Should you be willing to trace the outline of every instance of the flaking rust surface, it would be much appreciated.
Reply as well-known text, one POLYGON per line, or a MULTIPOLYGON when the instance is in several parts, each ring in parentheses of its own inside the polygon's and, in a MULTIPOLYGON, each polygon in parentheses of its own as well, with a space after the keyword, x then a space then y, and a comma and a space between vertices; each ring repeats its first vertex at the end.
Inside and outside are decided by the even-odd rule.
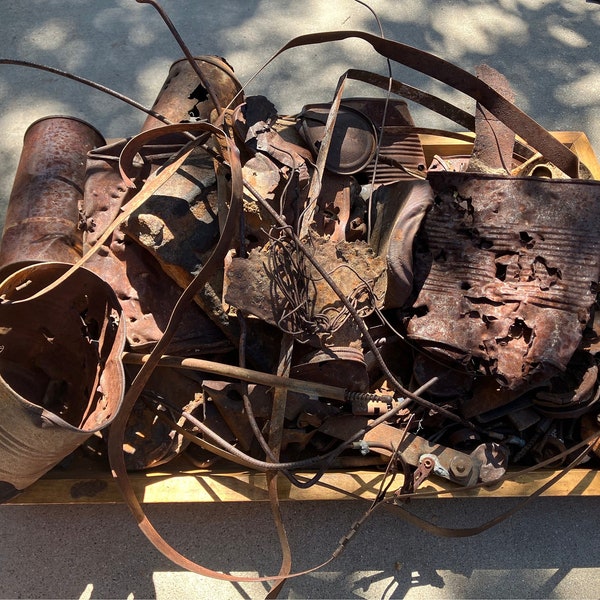
MULTIPOLYGON (((386 285, 386 267, 384 259, 377 256, 365 242, 342 242, 335 244, 331 243, 325 238, 314 238, 312 247, 315 257, 321 264, 326 266, 328 272, 346 296, 351 296, 364 281, 368 282, 373 291, 376 304, 380 308, 386 285)), ((258 249, 252 251, 247 258, 233 258, 230 268, 226 272, 226 302, 272 324, 276 324, 282 315, 277 312, 277 302, 273 295, 272 276, 269 271, 268 252, 258 249)), ((342 302, 329 286, 313 268, 309 267, 308 273, 312 279, 314 286, 311 300, 316 314, 326 311, 333 313, 342 309, 342 302)), ((360 338, 357 328, 352 319, 348 319, 343 327, 336 333, 335 340, 336 345, 351 344, 360 338)))
POLYGON ((599 223, 597 188, 588 182, 509 178, 503 179, 469 174, 441 173, 430 178, 435 195, 434 205, 426 218, 423 231, 428 250, 417 255, 422 267, 429 263, 428 273, 414 305, 414 314, 408 325, 409 336, 435 351, 457 358, 475 371, 493 375, 502 386, 511 389, 520 389, 543 381, 566 368, 568 362, 578 345, 596 295, 598 277, 599 223))

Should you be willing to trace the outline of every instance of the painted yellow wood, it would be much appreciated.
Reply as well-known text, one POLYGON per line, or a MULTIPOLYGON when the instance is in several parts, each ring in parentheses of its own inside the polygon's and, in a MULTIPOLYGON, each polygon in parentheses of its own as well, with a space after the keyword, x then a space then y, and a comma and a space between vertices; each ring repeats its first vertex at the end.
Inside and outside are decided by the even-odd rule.
MULTIPOLYGON (((235 471, 216 472, 202 471, 163 471, 158 472, 138 473, 130 474, 138 498, 145 503, 185 503, 267 501, 266 478, 263 473, 235 471)), ((88 473, 83 476, 73 476, 66 472, 61 476, 46 476, 8 503, 18 505, 53 504, 121 503, 122 499, 115 481, 109 473, 88 473)), ((355 471, 333 471, 325 474, 318 484, 306 490, 292 486, 287 479, 279 477, 279 487, 281 499, 299 501, 360 499, 373 500, 383 480, 383 472, 376 470, 359 470, 355 471)), ((439 478, 433 478, 423 484, 419 491, 425 497, 451 498, 468 497, 523 497, 528 496, 557 474, 556 470, 545 470, 516 477, 497 486, 466 491, 439 478)), ((600 496, 600 471, 582 468, 573 470, 546 492, 544 496, 600 496)), ((402 477, 398 476, 391 490, 397 489, 402 483, 402 477)), ((309 478, 310 473, 302 475, 309 478)))
MULTIPOLYGON (((564 132, 551 132, 553 136, 559 140, 574 152, 590 171, 594 179, 600 179, 600 163, 585 133, 576 131, 572 132, 564 132)), ((447 156, 461 155, 470 156, 472 149, 472 143, 436 135, 424 134, 419 135, 422 144, 427 164, 430 163, 434 155, 447 156)), ((467 132, 461 132, 461 134, 474 138, 475 133, 467 132)))

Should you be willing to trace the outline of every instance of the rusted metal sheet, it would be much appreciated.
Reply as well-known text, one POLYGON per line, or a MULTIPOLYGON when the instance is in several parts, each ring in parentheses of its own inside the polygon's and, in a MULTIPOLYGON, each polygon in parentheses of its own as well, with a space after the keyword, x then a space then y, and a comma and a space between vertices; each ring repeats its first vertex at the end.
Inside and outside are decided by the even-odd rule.
MULTIPOLYGON (((234 258, 225 275, 227 281, 225 301, 272 324, 294 331, 304 323, 305 331, 300 332, 304 339, 316 341, 316 336, 322 334, 326 336, 329 344, 336 346, 355 346, 360 337, 355 324, 350 318, 339 298, 309 265, 303 271, 298 268, 299 263, 304 262, 300 253, 293 245, 282 244, 269 250, 251 252, 247 258, 234 258)), ((384 294, 386 277, 384 263, 365 242, 330 244, 326 239, 316 238, 313 250, 319 261, 326 264, 336 282, 340 285, 347 296, 352 298, 366 315, 372 313, 376 305, 380 306, 384 294)))
POLYGON ((187 285, 218 239, 219 231, 216 183, 213 160, 201 149, 192 156, 168 182, 137 211, 128 220, 123 228, 124 232, 151 253, 160 263, 164 271, 183 288, 187 285))
POLYGON ((493 375, 502 386, 515 390, 538 384, 564 370, 581 340, 595 297, 594 289, 598 280, 599 222, 597 183, 570 180, 552 181, 533 178, 504 178, 482 175, 451 173, 429 174, 436 201, 423 223, 427 249, 416 259, 429 270, 419 293, 408 327, 410 337, 424 347, 469 366, 475 372, 493 375))
MULTIPOLYGON (((192 65, 187 59, 179 59, 172 64, 166 79, 153 105, 153 109, 174 123, 187 120, 210 120, 216 116, 212 113, 216 108, 210 97, 208 90, 204 87, 192 65)), ((234 106, 242 102, 241 85, 237 79, 232 68, 224 58, 216 56, 201 56, 194 59, 204 77, 208 80, 217 100, 223 108, 228 107, 235 98, 234 106)), ((145 121, 142 127, 142 131, 160 127, 165 124, 154 117, 149 116, 145 121)))
MULTIPOLYGON (((161 338, 174 306, 180 294, 180 287, 166 272, 149 251, 126 236, 120 229, 113 233, 109 242, 87 262, 88 267, 109 283, 116 293, 123 308, 127 324, 128 341, 131 347, 143 351, 149 349, 161 338)), ((118 171, 116 161, 92 155, 88 160, 83 206, 85 228, 83 236, 84 247, 86 251, 95 245, 100 236, 107 230, 129 198, 129 193, 118 171)), ((230 346, 220 331, 198 307, 190 306, 184 317, 183 323, 171 345, 170 353, 192 352, 221 351, 230 346)))
MULTIPOLYGON (((511 170, 513 151, 515 143, 515 136, 513 131, 501 122, 477 102, 476 108, 475 125, 476 136, 471 156, 467 170, 473 172, 508 174, 511 170)), ((506 78, 488 65, 483 64, 476 68, 476 76, 513 103, 515 97, 506 78)))

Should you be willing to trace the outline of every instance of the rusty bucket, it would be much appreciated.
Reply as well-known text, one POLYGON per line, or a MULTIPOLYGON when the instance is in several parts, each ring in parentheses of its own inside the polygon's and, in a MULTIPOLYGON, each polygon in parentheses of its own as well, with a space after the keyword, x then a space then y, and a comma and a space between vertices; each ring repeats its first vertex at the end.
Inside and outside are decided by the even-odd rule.
POLYGON ((15 272, 0 284, 0 450, 0 502, 7 501, 34 482, 73 451, 95 432, 108 426, 119 410, 124 395, 125 381, 121 357, 125 342, 125 324, 119 303, 111 288, 90 270, 80 268, 62 283, 33 299, 19 302, 48 287, 70 268, 66 263, 45 262, 27 266, 15 272))

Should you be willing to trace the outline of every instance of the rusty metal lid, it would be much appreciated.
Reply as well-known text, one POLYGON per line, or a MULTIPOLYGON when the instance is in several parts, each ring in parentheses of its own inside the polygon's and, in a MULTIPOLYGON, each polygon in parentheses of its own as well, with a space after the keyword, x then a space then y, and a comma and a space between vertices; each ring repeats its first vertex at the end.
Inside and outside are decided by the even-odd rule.
MULTIPOLYGON (((331 172, 343 175, 352 175, 362 170, 370 163, 374 156, 376 148, 376 130, 370 119, 361 112, 347 106, 341 105, 337 115, 332 138, 325 166, 331 172)), ((303 107, 299 119, 299 130, 300 134, 316 157, 325 134, 325 128, 331 105, 327 104, 314 104, 303 107)))

